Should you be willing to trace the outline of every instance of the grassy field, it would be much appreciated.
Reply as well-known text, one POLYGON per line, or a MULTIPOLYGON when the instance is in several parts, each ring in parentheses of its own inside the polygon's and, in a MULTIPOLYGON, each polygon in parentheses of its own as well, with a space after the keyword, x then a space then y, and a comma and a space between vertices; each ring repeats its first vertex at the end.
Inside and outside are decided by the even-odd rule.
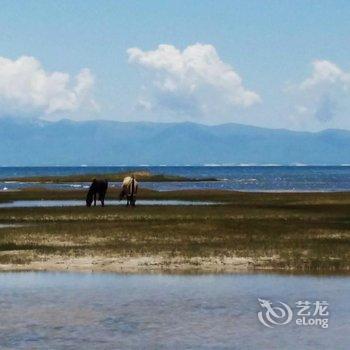
MULTIPOLYGON (((257 270, 291 271, 298 273, 350 273, 350 193, 250 193, 210 191, 192 191, 160 192, 141 190, 138 198, 218 201, 224 204, 205 206, 139 206, 135 208, 117 207, 107 207, 85 208, 83 200, 86 193, 79 191, 52 191, 33 189, 21 191, 0 193, 0 202, 21 199, 82 199, 82 207, 0 209, 0 224, 13 224, 24 225, 19 227, 5 227, 0 229, 0 269, 67 269, 79 267, 80 261, 87 269, 131 272, 170 271, 227 272, 257 270), (135 263, 130 267, 130 260, 135 263)), ((109 192, 110 198, 117 197, 117 190, 109 192)))

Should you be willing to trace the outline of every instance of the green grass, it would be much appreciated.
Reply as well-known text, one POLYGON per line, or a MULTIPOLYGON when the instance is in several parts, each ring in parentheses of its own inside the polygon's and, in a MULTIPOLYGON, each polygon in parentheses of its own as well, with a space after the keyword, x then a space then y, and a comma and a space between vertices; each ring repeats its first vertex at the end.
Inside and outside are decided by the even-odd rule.
MULTIPOLYGON (((134 209, 123 207, 87 208, 83 207, 61 208, 34 208, 0 209, 0 223, 15 223, 27 225, 22 227, 0 229, 0 263, 26 262, 40 257, 54 255, 81 257, 94 255, 110 257, 117 256, 148 256, 157 255, 186 258, 201 257, 228 257, 237 256, 252 259, 254 268, 260 268, 295 272, 346 273, 350 272, 350 194, 344 193, 302 193, 248 193, 217 191, 193 191, 159 192, 141 189, 139 198, 204 200, 219 201, 226 204, 207 206, 139 206, 134 209)), ((14 192, 0 193, 0 201, 20 199, 82 199, 82 206, 85 193, 81 191, 45 191, 36 189, 14 192)), ((112 198, 117 191, 108 193, 112 198)))

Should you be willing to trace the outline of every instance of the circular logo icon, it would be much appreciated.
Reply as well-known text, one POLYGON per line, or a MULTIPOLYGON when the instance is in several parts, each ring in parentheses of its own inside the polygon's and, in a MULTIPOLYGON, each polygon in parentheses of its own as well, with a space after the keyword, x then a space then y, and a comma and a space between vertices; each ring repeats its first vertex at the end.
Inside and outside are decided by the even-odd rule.
POLYGON ((293 314, 292 310, 287 304, 280 301, 275 305, 271 304, 273 303, 268 300, 258 298, 258 300, 263 310, 258 312, 258 318, 261 323, 265 326, 271 328, 275 326, 279 326, 287 324, 292 320, 293 314))

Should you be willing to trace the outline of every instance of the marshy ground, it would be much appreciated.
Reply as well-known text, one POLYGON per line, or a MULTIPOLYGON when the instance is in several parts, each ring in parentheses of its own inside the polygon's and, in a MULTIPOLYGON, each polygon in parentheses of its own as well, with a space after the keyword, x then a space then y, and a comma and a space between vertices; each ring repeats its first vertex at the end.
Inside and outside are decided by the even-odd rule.
MULTIPOLYGON (((0 270, 74 270, 131 272, 233 272, 255 270, 291 271, 298 273, 350 273, 350 193, 251 193, 216 191, 193 191, 159 192, 141 189, 138 197, 144 199, 176 199, 221 202, 210 206, 139 206, 135 208, 108 206, 108 197, 106 207, 86 208, 84 204, 85 192, 78 190, 64 191, 36 189, 0 193, 0 202, 28 199, 82 199, 82 207, 32 208, 0 208, 0 259, 0 270), (17 225, 6 228, 6 224, 17 225)), ((117 196, 117 190, 111 189, 108 194, 114 200, 117 196)))

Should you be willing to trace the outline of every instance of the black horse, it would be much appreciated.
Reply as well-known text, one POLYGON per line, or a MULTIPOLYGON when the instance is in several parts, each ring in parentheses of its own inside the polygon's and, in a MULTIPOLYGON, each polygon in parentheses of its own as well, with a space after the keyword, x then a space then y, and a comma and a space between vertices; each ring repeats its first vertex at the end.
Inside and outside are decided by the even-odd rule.
POLYGON ((98 193, 98 199, 101 203, 102 207, 104 206, 104 202, 106 193, 108 188, 108 181, 106 180, 101 180, 93 179, 92 183, 87 194, 86 201, 86 206, 89 207, 93 204, 91 203, 94 202, 94 206, 96 206, 96 196, 98 193))

